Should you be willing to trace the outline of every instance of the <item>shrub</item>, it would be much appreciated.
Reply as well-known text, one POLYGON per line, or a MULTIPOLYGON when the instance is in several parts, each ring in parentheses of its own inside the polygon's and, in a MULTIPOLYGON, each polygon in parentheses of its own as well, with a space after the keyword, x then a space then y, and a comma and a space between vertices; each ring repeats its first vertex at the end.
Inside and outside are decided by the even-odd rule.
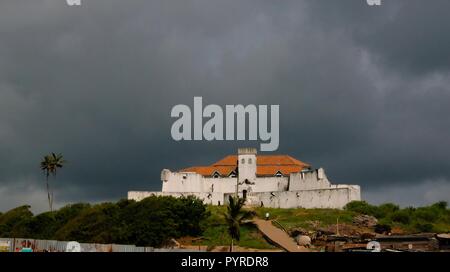
POLYGON ((438 202, 432 205, 431 207, 435 209, 441 210, 442 211, 446 211, 448 204, 446 201, 442 201, 438 202))
POLYGON ((377 217, 379 217, 380 214, 378 210, 378 207, 368 204, 366 201, 353 201, 349 203, 343 208, 346 210, 355 212, 363 214, 370 215, 377 217))
POLYGON ((396 212, 400 210, 399 206, 391 203, 386 203, 381 205, 380 205, 377 212, 381 218, 383 218, 388 216, 391 214, 396 212))
POLYGON ((433 224, 429 223, 417 222, 414 227, 420 232, 432 232, 434 228, 433 224))
POLYGON ((391 216, 392 221, 404 224, 409 224, 412 220, 412 216, 410 212, 406 209, 402 209, 402 210, 395 211, 391 216))
POLYGON ((415 214, 416 219, 427 222, 432 223, 436 222, 439 217, 439 211, 430 207, 422 207, 424 208, 419 208, 415 211, 414 216, 415 214))

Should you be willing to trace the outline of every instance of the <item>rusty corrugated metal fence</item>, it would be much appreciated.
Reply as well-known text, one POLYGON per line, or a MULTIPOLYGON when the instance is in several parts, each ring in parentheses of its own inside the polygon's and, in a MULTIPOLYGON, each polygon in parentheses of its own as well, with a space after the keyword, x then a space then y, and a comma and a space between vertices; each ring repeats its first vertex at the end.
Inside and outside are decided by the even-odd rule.
MULTIPOLYGON (((22 238, 0 238, 0 252, 25 252, 29 251, 36 252, 66 252, 68 241, 42 240, 22 238)), ((199 250, 175 248, 164 248, 142 247, 131 245, 105 244, 80 243, 81 248, 81 252, 194 252, 199 250)))

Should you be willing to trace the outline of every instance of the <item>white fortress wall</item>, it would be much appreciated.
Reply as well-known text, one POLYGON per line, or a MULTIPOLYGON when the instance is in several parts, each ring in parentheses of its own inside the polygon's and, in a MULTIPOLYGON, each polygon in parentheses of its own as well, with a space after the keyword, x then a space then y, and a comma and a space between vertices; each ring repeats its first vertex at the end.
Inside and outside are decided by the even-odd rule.
MULTIPOLYGON (((333 185, 329 188, 325 189, 319 189, 291 191, 257 192, 247 192, 247 205, 261 206, 262 201, 264 207, 279 208, 329 208, 342 209, 348 203, 352 201, 361 200, 360 193, 360 187, 356 185, 333 185)), ((168 196, 179 197, 192 195, 197 197, 202 200, 205 204, 218 205, 227 204, 229 195, 234 195, 234 191, 230 193, 214 192, 154 192, 130 191, 128 194, 128 199, 132 199, 138 201, 150 196, 168 196)), ((240 197, 243 197, 242 190, 240 190, 240 197)))
MULTIPOLYGON (((214 178, 206 178, 199 174, 192 172, 171 172, 168 170, 164 170, 162 176, 163 181, 162 192, 213 192, 232 193, 236 191, 237 178, 228 177, 214 178)), ((287 190, 289 181, 287 177, 260 177, 253 181, 254 184, 243 184, 239 185, 239 191, 246 189, 250 192, 260 192, 283 191, 287 190)))
POLYGON ((204 186, 203 185, 204 192, 215 192, 228 193, 232 193, 236 191, 237 180, 236 176, 235 178, 228 177, 226 178, 203 178, 204 186))
MULTIPOLYGON (((263 192, 282 191, 286 191, 288 187, 288 183, 289 179, 288 177, 258 177, 254 185, 251 185, 251 192, 263 192)), ((239 188, 241 192, 242 191, 241 186, 239 188)))
POLYGON ((349 189, 350 196, 349 197, 349 202, 354 201, 360 201, 361 199, 361 189, 359 185, 347 185, 349 189))
MULTIPOLYGON (((247 195, 247 205, 261 206, 261 201, 264 207, 279 208, 326 208, 341 209, 348 203, 355 200, 361 200, 356 193, 355 195, 354 188, 349 187, 347 188, 341 187, 343 188, 323 189, 293 191, 262 193, 251 193, 247 195)), ((226 199, 227 195, 225 195, 226 199)))
POLYGON ((181 173, 175 172, 171 172, 170 170, 164 169, 161 174, 162 184, 162 192, 204 192, 203 176, 193 172, 185 172, 181 173))
POLYGON ((228 177, 224 178, 206 178, 199 174, 192 172, 171 172, 168 170, 164 170, 162 176, 164 176, 162 190, 164 192, 208 192, 217 192, 228 193, 235 192, 237 182, 237 178, 228 177))
POLYGON ((304 190, 319 189, 330 188, 331 184, 326 175, 324 170, 321 168, 316 170, 304 172, 290 174, 289 192, 290 191, 304 190))

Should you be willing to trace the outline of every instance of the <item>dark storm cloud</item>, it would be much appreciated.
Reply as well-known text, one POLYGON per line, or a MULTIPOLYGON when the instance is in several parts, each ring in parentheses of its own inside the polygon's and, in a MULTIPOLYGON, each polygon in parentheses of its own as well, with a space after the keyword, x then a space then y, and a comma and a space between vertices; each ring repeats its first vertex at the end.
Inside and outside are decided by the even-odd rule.
POLYGON ((450 36, 445 34, 450 31, 450 2, 445 0, 436 0, 425 2, 418 0, 383 1, 382 7, 378 8, 369 7, 362 1, 357 0, 335 1, 318 1, 308 0, 308 4, 315 24, 327 29, 333 28, 342 32, 361 46, 371 51, 386 68, 398 69, 416 74, 431 73, 450 70, 450 55, 448 51, 450 44, 450 36))
MULTIPOLYGON (((49 152, 62 152, 69 162, 57 178, 57 199, 62 203, 70 201, 95 201, 125 197, 128 190, 160 190, 160 169, 211 163, 222 156, 235 152, 237 147, 256 143, 236 142, 174 142, 170 136, 170 109, 179 103, 192 105, 194 95, 203 96, 205 104, 280 104, 280 147, 277 153, 287 153, 318 166, 325 166, 331 181, 361 184, 363 191, 396 186, 400 188, 421 188, 419 184, 436 180, 441 184, 450 181, 449 127, 447 121, 449 113, 448 36, 436 29, 435 21, 445 30, 450 25, 443 16, 448 5, 444 0, 421 4, 417 1, 384 1, 381 8, 368 7, 364 1, 285 1, 275 4, 271 1, 82 1, 82 7, 68 7, 61 1, 37 1, 2 1, 0 7, 0 194, 9 194, 8 203, 0 202, 0 210, 11 207, 15 192, 37 192, 27 200, 28 193, 22 193, 16 203, 36 202, 42 195, 43 180, 38 165, 41 156, 49 152)), ((373 192, 368 198, 375 201, 381 198, 373 192)))

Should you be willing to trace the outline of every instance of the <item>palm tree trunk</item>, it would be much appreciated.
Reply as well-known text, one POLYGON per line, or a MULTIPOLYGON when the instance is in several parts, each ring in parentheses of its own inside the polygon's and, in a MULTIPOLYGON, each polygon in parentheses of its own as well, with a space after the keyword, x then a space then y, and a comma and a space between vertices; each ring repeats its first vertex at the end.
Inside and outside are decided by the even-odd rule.
POLYGON ((50 208, 52 213, 53 209, 53 201, 54 199, 53 190, 51 187, 51 191, 50 189, 51 192, 50 194, 51 200, 51 207, 50 208))
POLYGON ((52 201, 50 193, 49 180, 49 174, 47 171, 46 176, 46 183, 48 198, 49 206, 51 212, 52 210, 52 201))
POLYGON ((233 252, 234 241, 233 237, 231 240, 230 251, 231 252, 233 252))
MULTIPOLYGON (((52 186, 50 189, 51 203, 51 211, 53 211, 54 195, 52 186)), ((55 180, 56 178, 56 170, 53 175, 54 177, 55 180)))

